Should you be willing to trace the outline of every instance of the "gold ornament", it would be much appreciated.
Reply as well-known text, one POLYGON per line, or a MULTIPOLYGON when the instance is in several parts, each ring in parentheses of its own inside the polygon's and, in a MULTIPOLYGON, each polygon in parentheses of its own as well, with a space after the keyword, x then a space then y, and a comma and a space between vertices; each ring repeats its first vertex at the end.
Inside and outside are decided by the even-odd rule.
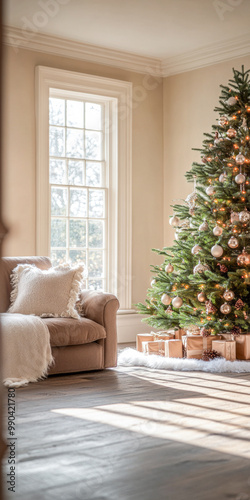
POLYGON ((199 273, 200 274, 206 271, 206 270, 210 270, 209 266, 205 264, 202 264, 199 260, 199 263, 194 267, 193 272, 195 274, 199 273))
POLYGON ((194 192, 188 195, 185 201, 186 201, 190 208, 194 208, 196 200, 197 200, 197 194, 194 190, 194 192))
POLYGON ((246 266, 250 265, 250 255, 247 253, 245 249, 244 248, 242 254, 239 255, 237 259, 237 262, 239 266, 246 266))
POLYGON ((221 126, 225 126, 227 123, 227 117, 225 116, 221 116, 218 121, 218 124, 221 126))
POLYGON ((237 99, 235 97, 231 96, 231 98, 230 96, 226 102, 226 104, 230 106, 233 106, 237 103, 237 99))
POLYGON ((231 223, 234 223, 239 221, 239 214, 235 212, 231 212, 231 223))
POLYGON ((245 210, 239 213, 239 218, 240 222, 245 223, 249 222, 250 218, 250 213, 246 208, 245 210))
POLYGON ((174 270, 174 268, 170 262, 165 268, 165 272, 168 273, 172 273, 174 270))
POLYGON ((174 216, 170 218, 169 223, 172 227, 178 227, 180 222, 180 220, 175 214, 174 216))
POLYGON ((212 187, 211 185, 207 187, 206 190, 206 194, 210 196, 211 196, 215 193, 215 189, 213 185, 212 187))
POLYGON ((183 304, 183 300, 178 296, 174 298, 172 302, 172 306, 176 308, 180 308, 183 304))
POLYGON ((220 258, 223 254, 223 248, 219 245, 214 245, 211 249, 211 253, 213 257, 218 258, 220 258))
POLYGON ((239 242, 237 238, 233 236, 229 239, 228 244, 228 246, 232 249, 238 248, 239 244, 239 242))
POLYGON ((197 297, 198 301, 201 302, 205 302, 206 300, 206 296, 204 292, 202 292, 198 294, 197 297))
POLYGON ((220 236, 222 234, 223 230, 220 226, 216 226, 215 228, 214 226, 213 233, 215 236, 220 236))
POLYGON ((227 137, 231 139, 232 138, 236 137, 236 135, 237 133, 235 129, 231 128, 229 128, 227 132, 227 137))
POLYGON ((166 294, 163 294, 161 297, 161 302, 165 305, 170 305, 170 304, 172 300, 170 296, 166 294))
POLYGON ((245 160, 245 156, 240 153, 236 156, 236 159, 235 160, 237 164, 242 165, 244 164, 245 160))
POLYGON ((225 172, 223 173, 219 176, 219 182, 223 183, 223 181, 224 183, 227 177, 226 173, 225 172))
POLYGON ((226 290, 223 295, 223 296, 226 301, 230 301, 234 299, 235 297, 235 295, 233 291, 231 290, 226 290))
POLYGON ((226 315, 230 313, 232 308, 231 308, 230 304, 226 303, 225 303, 220 307, 220 311, 224 314, 226 315))
POLYGON ((201 250, 202 252, 202 249, 198 244, 196 245, 191 249, 191 253, 194 255, 198 254, 201 250))
POLYGON ((207 223, 205 219, 204 219, 203 223, 199 226, 199 231, 207 231, 209 228, 207 223))
POLYGON ((241 184, 245 183, 246 179, 245 175, 241 173, 240 173, 235 177, 235 181, 237 184, 241 184))

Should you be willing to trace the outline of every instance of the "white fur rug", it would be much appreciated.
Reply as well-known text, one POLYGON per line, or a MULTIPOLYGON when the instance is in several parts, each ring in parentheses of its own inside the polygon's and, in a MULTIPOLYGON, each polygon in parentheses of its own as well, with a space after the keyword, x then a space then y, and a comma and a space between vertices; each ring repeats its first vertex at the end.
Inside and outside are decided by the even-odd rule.
POLYGON ((227 361, 223 358, 218 358, 207 362, 202 360, 181 358, 168 358, 157 355, 146 355, 131 348, 125 348, 118 356, 118 366, 142 366, 153 369, 171 370, 180 371, 199 371, 219 373, 231 372, 242 373, 250 373, 250 361, 245 361, 237 360, 233 362, 231 361, 227 361))

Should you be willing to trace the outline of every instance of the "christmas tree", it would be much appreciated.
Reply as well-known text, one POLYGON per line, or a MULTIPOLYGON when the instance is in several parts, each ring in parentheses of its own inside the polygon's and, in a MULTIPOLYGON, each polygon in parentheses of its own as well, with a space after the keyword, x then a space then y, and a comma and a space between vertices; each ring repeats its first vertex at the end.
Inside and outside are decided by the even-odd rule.
POLYGON ((138 311, 148 316, 143 320, 157 328, 185 328, 195 324, 203 334, 231 333, 235 335, 242 333, 250 333, 249 321, 250 265, 250 178, 249 174, 250 162, 250 94, 249 71, 242 71, 233 70, 233 77, 226 86, 221 85, 222 90, 219 105, 215 110, 219 115, 216 124, 212 126, 212 132, 204 134, 204 138, 200 152, 202 161, 193 163, 191 170, 186 173, 187 180, 194 183, 194 190, 182 204, 173 205, 174 214, 169 222, 176 230, 174 246, 152 250, 165 257, 162 266, 152 266, 154 275, 147 295, 146 304, 137 304, 138 311))

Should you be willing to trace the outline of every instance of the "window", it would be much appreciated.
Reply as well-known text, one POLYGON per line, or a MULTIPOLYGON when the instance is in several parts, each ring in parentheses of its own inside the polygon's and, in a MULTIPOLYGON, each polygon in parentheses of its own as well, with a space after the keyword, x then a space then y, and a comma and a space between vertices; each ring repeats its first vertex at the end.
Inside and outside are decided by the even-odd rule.
POLYGON ((49 103, 49 162, 50 184, 50 256, 54 265, 69 261, 73 263, 83 263, 88 271, 86 278, 85 287, 89 289, 107 290, 107 282, 108 262, 106 258, 107 252, 109 213, 107 204, 109 184, 107 153, 109 149, 109 136, 105 133, 109 128, 109 121, 108 110, 104 102, 95 102, 82 99, 75 100, 73 93, 71 99, 66 97, 58 97, 57 92, 51 89, 49 103))
POLYGON ((54 264, 70 259, 73 262, 84 262, 87 270, 86 288, 99 289, 116 294, 120 302, 121 310, 131 310, 131 152, 131 117, 132 87, 130 83, 78 73, 38 66, 36 70, 36 123, 37 145, 36 155, 37 171, 36 255, 50 255, 54 264))

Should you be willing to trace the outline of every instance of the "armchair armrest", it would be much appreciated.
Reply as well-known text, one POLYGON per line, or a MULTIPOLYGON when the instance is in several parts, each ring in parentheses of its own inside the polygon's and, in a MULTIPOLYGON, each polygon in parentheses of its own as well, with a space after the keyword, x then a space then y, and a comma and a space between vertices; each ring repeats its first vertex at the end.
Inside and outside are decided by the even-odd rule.
POLYGON ((104 368, 116 366, 117 360, 117 336, 116 317, 116 313, 119 307, 119 300, 112 294, 86 290, 86 291, 81 292, 78 304, 78 311, 80 307, 82 317, 84 316, 101 325, 106 329, 106 339, 104 339, 104 368))

